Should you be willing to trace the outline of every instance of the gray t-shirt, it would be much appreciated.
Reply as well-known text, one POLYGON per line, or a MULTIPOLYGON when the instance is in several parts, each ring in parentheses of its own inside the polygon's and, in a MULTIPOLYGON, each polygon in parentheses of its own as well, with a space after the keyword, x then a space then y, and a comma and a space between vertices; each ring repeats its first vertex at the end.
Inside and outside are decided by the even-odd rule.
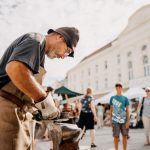
POLYGON ((144 105, 143 110, 143 115, 147 117, 150 117, 150 99, 146 98, 144 98, 144 102, 143 107, 144 105))
POLYGON ((3 56, 1 57, 0 62, 0 88, 1 88, 10 81, 10 79, 7 74, 5 70, 6 65, 11 61, 15 61, 14 60, 22 62, 27 65, 27 66, 33 73, 34 74, 38 73, 40 66, 43 67, 44 67, 45 55, 45 36, 41 34, 37 33, 27 33, 18 38, 13 42, 10 45, 6 50, 3 56))

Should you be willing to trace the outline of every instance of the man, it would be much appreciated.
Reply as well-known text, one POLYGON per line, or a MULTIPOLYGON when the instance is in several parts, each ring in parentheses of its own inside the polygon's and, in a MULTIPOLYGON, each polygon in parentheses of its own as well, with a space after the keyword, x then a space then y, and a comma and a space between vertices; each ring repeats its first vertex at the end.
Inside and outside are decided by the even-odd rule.
POLYGON ((50 29, 45 37, 38 33, 28 33, 18 38, 13 42, 10 45, 5 52, 0 61, 0 124, 0 150, 27 150, 31 149, 31 136, 29 120, 31 118, 26 107, 29 103, 34 103, 36 108, 40 110, 44 119, 53 118, 57 117, 58 111, 56 107, 50 94, 47 95, 46 91, 44 89, 41 85, 42 76, 45 73, 44 68, 45 53, 50 59, 59 58, 63 59, 68 56, 73 57, 74 53, 74 49, 78 43, 79 37, 79 33, 77 29, 73 27, 64 27, 54 30, 50 29))
POLYGON ((111 97, 110 100, 110 125, 113 129, 113 133, 114 139, 115 150, 118 150, 118 143, 120 131, 121 131, 123 139, 123 150, 126 150, 127 148, 127 140, 129 124, 129 110, 128 105, 129 107, 129 102, 127 98, 128 97, 123 96, 122 93, 122 84, 117 82, 115 86, 117 94, 116 95, 111 97))

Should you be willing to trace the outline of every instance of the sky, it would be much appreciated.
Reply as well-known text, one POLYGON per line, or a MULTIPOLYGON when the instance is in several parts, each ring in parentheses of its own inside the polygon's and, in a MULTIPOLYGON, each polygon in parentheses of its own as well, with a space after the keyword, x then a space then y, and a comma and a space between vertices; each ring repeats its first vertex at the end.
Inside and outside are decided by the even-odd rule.
POLYGON ((46 35, 47 30, 50 28, 54 29, 65 26, 73 26, 79 29, 80 33, 80 39, 76 49, 75 50, 75 58, 66 58, 63 60, 59 59, 51 60, 46 58, 45 69, 46 67, 47 73, 44 82, 45 85, 51 85, 55 80, 59 80, 63 79, 66 75, 67 71, 76 65, 85 57, 91 53, 105 45, 110 42, 113 41, 126 26, 128 22, 128 18, 137 10, 141 7, 147 4, 150 4, 150 0, 0 0, 0 58, 11 42, 21 35, 28 32, 38 32, 46 35))

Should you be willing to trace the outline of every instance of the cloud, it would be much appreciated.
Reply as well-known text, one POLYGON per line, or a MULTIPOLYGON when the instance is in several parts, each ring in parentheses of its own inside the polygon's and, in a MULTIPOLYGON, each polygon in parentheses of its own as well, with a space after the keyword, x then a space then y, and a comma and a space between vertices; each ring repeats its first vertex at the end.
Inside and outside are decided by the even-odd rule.
POLYGON ((17 0, 0 0, 0 7, 1 8, 0 15, 0 22, 1 26, 0 31, 0 47, 1 49, 0 54, 1 57, 4 51, 13 40, 19 36, 24 33, 33 31, 38 32, 45 33, 50 28, 55 28, 63 26, 76 26, 80 31, 80 40, 76 50, 75 57, 74 59, 68 58, 65 60, 46 60, 46 68, 48 72, 48 76, 47 78, 52 80, 59 79, 65 77, 66 72, 71 68, 81 61, 81 59, 89 54, 99 48, 116 38, 118 35, 124 28, 127 23, 129 16, 134 13, 137 9, 146 4, 150 3, 149 0, 133 0, 135 1, 127 0, 62 0, 35 0, 17 0))

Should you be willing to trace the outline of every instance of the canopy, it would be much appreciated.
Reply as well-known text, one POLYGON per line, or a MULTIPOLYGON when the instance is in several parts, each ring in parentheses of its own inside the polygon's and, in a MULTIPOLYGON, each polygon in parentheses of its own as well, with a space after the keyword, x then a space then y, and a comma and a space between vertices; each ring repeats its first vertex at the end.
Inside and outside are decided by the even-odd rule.
POLYGON ((109 103, 111 96, 112 96, 116 95, 116 91, 115 90, 111 92, 100 98, 95 100, 95 102, 96 106, 98 103, 105 104, 109 104, 109 103))
MULTIPOLYGON (((124 93, 122 94, 128 98, 128 99, 132 99, 136 98, 140 100, 142 99, 142 97, 146 96, 146 94, 144 90, 142 88, 138 87, 134 87, 129 89, 124 93)), ((104 96, 100 98, 95 100, 95 104, 97 105, 98 103, 105 104, 109 104, 109 103, 111 96, 112 96, 116 95, 116 91, 115 90, 111 92, 104 96)))
POLYGON ((124 93, 125 96, 129 98, 128 99, 138 98, 139 100, 143 99, 141 98, 147 95, 146 94, 144 90, 142 88, 138 87, 134 87, 132 88, 131 88, 124 93))
POLYGON ((83 95, 83 94, 72 91, 67 88, 63 86, 55 90, 55 93, 63 95, 67 94, 65 95, 69 96, 67 97, 70 98, 78 96, 83 95))

